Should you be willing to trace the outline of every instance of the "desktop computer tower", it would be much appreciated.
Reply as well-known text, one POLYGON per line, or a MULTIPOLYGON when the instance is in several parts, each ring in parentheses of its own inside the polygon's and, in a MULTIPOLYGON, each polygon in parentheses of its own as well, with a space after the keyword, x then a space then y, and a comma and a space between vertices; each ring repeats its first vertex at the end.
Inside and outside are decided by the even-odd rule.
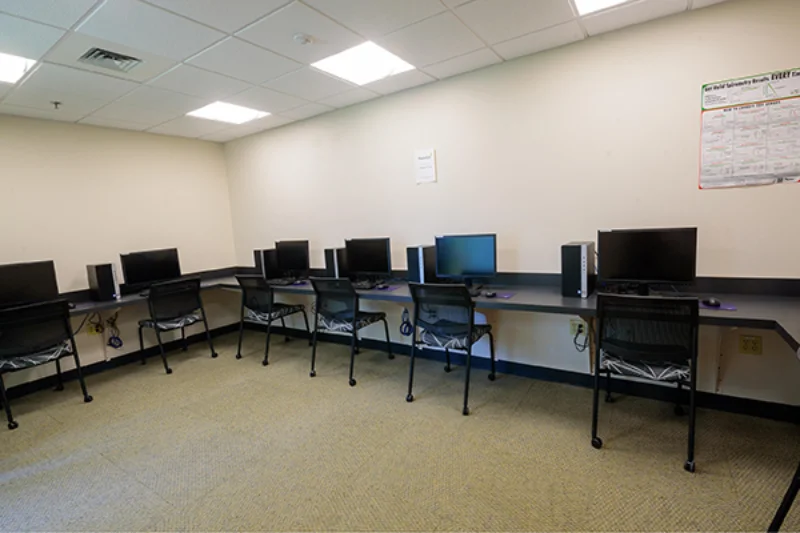
POLYGON ((272 279, 281 277, 281 273, 278 264, 276 249, 269 249, 267 250, 254 250, 254 254, 255 266, 258 273, 260 275, 266 279, 272 279))
POLYGON ((345 278, 349 277, 349 273, 347 265, 347 256, 345 248, 338 248, 334 249, 324 249, 325 261, 325 271, 327 277, 338 278, 345 278))
POLYGON ((561 246, 562 280, 562 295, 566 297, 576 297, 587 298, 593 293, 596 278, 595 271, 595 242, 571 242, 561 246))
POLYGON ((428 246, 415 246, 407 248, 407 278, 409 282, 422 283, 436 283, 436 249, 434 245, 428 246))
POLYGON ((96 265, 87 265, 87 274, 91 299, 95 301, 110 301, 120 299, 120 290, 116 272, 115 265, 111 264, 98 264, 96 265))

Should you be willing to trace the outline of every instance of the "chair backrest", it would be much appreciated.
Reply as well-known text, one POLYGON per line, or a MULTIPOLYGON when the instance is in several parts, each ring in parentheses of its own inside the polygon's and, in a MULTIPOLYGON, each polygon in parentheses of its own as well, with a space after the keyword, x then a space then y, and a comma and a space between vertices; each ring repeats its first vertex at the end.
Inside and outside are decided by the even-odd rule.
POLYGON ((316 295, 316 312, 324 316, 340 320, 352 320, 358 310, 358 294, 352 284, 351 280, 347 278, 316 278, 312 277, 310 280, 316 295))
POLYGON ((273 303, 274 295, 273 289, 262 276, 256 275, 237 275, 236 278, 242 290, 242 302, 245 307, 254 311, 265 313, 270 312, 273 303))
POLYGON ((11 359, 16 357, 38 353, 57 346, 67 340, 72 338, 72 332, 69 314, 69 304, 67 300, 61 299, 57 300, 9 308, 0 310, 0 359, 11 359))
POLYGON ((193 313, 202 307, 202 302, 200 296, 200 278, 191 278, 154 283, 150 286, 148 302, 151 318, 157 321, 169 320, 185 316, 193 313))
POLYGON ((698 298, 670 297, 652 297, 598 294, 597 303, 598 318, 597 348, 626 359, 644 361, 686 364, 697 359, 699 304, 698 298))
POLYGON ((415 307, 415 318, 422 327, 429 327, 439 323, 463 324, 469 326, 472 322, 475 305, 467 287, 462 284, 429 284, 409 283, 409 288, 415 307))

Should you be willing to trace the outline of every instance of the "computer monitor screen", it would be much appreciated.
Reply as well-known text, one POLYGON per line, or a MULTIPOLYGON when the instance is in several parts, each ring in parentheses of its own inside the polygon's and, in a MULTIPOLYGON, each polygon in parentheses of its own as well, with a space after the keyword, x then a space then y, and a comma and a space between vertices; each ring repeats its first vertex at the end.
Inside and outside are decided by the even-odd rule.
POLYGON ((156 282, 179 278, 181 274, 177 248, 158 250, 131 253, 120 256, 125 283, 130 286, 144 286, 156 282))
POLYGON ((484 234, 482 235, 468 235, 442 236, 436 237, 436 269, 437 277, 456 279, 481 278, 488 278, 496 275, 496 234, 484 234))
POLYGON ((356 275, 374 275, 387 276, 391 275, 391 265, 390 238, 378 238, 376 239, 352 239, 346 241, 346 254, 349 272, 356 275))
POLYGON ((652 283, 692 283, 696 277, 697 228, 676 228, 671 229, 619 230, 598 232, 599 275, 600 281, 610 281, 652 283))
POLYGON ((9 264, 0 266, 0 306, 8 307, 58 299, 59 293, 53 260, 25 263, 9 264))
POLYGON ((309 245, 308 241, 281 241, 276 243, 276 247, 278 263, 280 269, 285 272, 306 273, 309 269, 310 262, 309 259, 309 245))

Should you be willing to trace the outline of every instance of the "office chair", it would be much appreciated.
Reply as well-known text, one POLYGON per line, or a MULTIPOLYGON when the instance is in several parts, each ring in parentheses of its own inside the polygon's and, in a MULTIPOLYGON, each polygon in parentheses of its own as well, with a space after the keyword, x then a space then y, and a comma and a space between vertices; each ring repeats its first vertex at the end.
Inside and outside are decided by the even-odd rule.
POLYGON ((496 377, 494 341, 491 324, 474 324, 474 315, 475 305, 466 286, 458 284, 428 284, 408 283, 414 306, 414 314, 407 403, 415 400, 412 394, 415 356, 418 345, 444 348, 446 357, 445 372, 451 372, 450 350, 466 351, 466 368, 464 402, 462 414, 466 416, 469 412, 468 402, 472 353, 472 346, 484 336, 488 334, 490 345, 491 367, 489 379, 494 381, 496 377))
POLYGON ((146 362, 143 341, 143 328, 149 328, 155 331, 160 353, 166 373, 171 374, 172 370, 168 365, 161 337, 163 332, 181 329, 182 350, 186 351, 188 347, 186 343, 185 328, 189 326, 202 321, 205 331, 212 358, 216 358, 217 354, 214 349, 200 293, 200 278, 190 278, 156 283, 150 286, 148 297, 149 319, 141 320, 138 325, 138 333, 143 366, 146 362))
POLYGON ((5 409, 9 430, 17 429, 18 424, 13 418, 2 375, 52 362, 56 363, 57 377, 57 390, 63 390, 60 359, 71 355, 74 359, 77 373, 85 403, 91 402, 93 398, 88 394, 70 321, 69 304, 65 299, 56 300, 0 310, 0 398, 5 409))
POLYGON ((359 297, 350 280, 345 278, 310 278, 316 296, 315 305, 315 328, 312 341, 312 356, 310 377, 316 376, 315 364, 318 333, 320 330, 332 332, 351 333, 351 347, 349 377, 349 386, 355 386, 354 367, 358 331, 381 320, 385 330, 388 358, 394 359, 392 352, 386 313, 361 311, 359 305, 359 297))
MULTIPOLYGON (((238 345, 236 359, 242 359, 241 348, 245 322, 266 326, 267 330, 266 343, 262 365, 268 365, 268 359, 271 325, 273 321, 280 319, 282 327, 286 330, 285 318, 293 314, 302 313, 309 336, 309 347, 311 343, 311 334, 305 306, 301 304, 293 305, 274 302, 274 290, 261 275, 240 275, 236 277, 242 291, 242 299, 238 345)), ((287 334, 285 339, 288 343, 290 339, 287 334)))
POLYGON ((600 374, 606 372, 606 402, 611 402, 611 374, 676 384, 678 388, 676 414, 682 414, 680 403, 681 388, 687 385, 689 389, 689 430, 687 459, 684 465, 686 471, 695 472, 694 452, 695 442, 695 407, 698 343, 698 299, 691 298, 626 296, 601 294, 597 298, 597 320, 592 429, 592 446, 600 450, 604 442, 597 436, 600 380, 600 374))
POLYGON ((767 530, 770 533, 777 532, 779 531, 795 500, 800 490, 800 464, 798 467, 787 491, 767 530))

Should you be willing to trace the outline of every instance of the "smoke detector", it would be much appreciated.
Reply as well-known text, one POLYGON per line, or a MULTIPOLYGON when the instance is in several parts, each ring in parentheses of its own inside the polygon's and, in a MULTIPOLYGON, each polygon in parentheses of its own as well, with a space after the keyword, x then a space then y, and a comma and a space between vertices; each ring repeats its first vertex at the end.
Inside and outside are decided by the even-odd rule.
POLYGON ((305 45, 312 44, 314 40, 312 36, 302 33, 298 33, 293 36, 293 40, 297 43, 301 45, 305 45))

